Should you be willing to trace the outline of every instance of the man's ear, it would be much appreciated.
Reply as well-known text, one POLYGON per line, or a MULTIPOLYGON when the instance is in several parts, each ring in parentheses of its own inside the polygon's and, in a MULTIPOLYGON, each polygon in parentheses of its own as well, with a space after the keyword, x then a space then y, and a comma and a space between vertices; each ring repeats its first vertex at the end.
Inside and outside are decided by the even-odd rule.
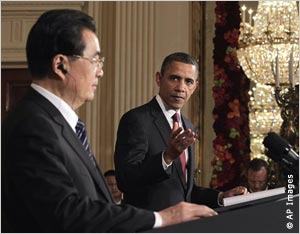
POLYGON ((160 87, 160 82, 162 78, 160 72, 156 72, 156 77, 155 75, 157 85, 160 87))
POLYGON ((196 89, 199 85, 199 78, 197 78, 195 82, 196 82, 196 89))
POLYGON ((67 56, 60 54, 59 54, 55 56, 52 61, 52 67, 53 73, 60 77, 64 77, 68 72, 68 61, 67 56))
POLYGON ((67 74, 68 73, 66 69, 64 68, 63 64, 59 64, 57 68, 62 71, 63 74, 67 74))

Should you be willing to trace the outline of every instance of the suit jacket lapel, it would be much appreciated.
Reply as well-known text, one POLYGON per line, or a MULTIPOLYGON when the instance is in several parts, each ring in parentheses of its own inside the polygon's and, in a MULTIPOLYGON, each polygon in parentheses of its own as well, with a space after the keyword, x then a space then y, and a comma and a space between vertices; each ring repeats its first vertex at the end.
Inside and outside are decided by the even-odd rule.
MULTIPOLYGON (((155 126, 156 124, 157 129, 160 133, 160 134, 166 145, 167 146, 171 130, 170 126, 163 113, 160 107, 155 98, 153 98, 150 102, 149 104, 151 108, 151 113, 153 117, 154 121, 155 126)), ((184 188, 186 188, 186 183, 185 183, 181 165, 180 158, 179 157, 172 163, 174 163, 176 170, 180 179, 181 183, 184 188)), ((189 151, 189 155, 191 155, 190 153, 189 151)), ((188 171, 188 175, 189 177, 189 173, 188 171)), ((184 126, 185 128, 185 123, 184 126)))
POLYGON ((153 117, 154 124, 156 127, 166 145, 167 146, 169 138, 171 131, 169 124, 164 115, 160 107, 155 98, 154 97, 150 103, 149 102, 152 117, 153 117))
POLYGON ((176 170, 179 175, 180 181, 183 187, 186 189, 187 184, 186 184, 182 169, 181 164, 180 158, 178 157, 177 159, 172 162, 176 165, 175 166, 176 170))
POLYGON ((99 167, 96 168, 93 164, 88 155, 81 142, 74 131, 66 121, 62 115, 52 103, 47 99, 33 89, 31 89, 30 92, 31 97, 44 109, 48 112, 50 117, 59 125, 62 127, 62 135, 74 150, 79 158, 82 160, 83 164, 87 167, 95 182, 99 187, 99 191, 101 191, 108 201, 114 201, 108 187, 105 179, 99 167))
POLYGON ((103 175, 102 174, 101 170, 98 165, 94 166, 90 158, 89 157, 87 152, 83 146, 81 142, 72 129, 71 129, 68 124, 67 126, 62 123, 63 129, 62 134, 65 139, 69 143, 83 163, 88 169, 90 173, 94 179, 94 182, 101 188, 100 190, 103 194, 108 200, 109 201, 113 201, 113 199, 108 187, 105 179, 103 175))
MULTIPOLYGON (((194 144, 189 147, 188 148, 188 153, 189 155, 187 163, 187 195, 192 190, 194 174, 194 144)), ((183 125, 185 129, 192 129, 193 131, 193 125, 183 116, 181 116, 182 118, 183 125)))

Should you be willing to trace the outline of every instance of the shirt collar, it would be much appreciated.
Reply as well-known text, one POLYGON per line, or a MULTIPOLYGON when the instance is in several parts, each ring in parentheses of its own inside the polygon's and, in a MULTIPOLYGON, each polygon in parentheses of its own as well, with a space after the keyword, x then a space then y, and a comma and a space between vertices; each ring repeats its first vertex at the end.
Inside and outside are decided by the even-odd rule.
MULTIPOLYGON (((176 112, 176 110, 169 108, 163 101, 159 94, 157 94, 156 97, 156 99, 160 107, 167 119, 172 119, 172 117, 176 112)), ((180 109, 178 110, 177 111, 181 119, 181 116, 180 109)))
POLYGON ((32 88, 43 96, 53 104, 59 111, 63 116, 68 123, 75 132, 76 132, 75 127, 77 123, 78 119, 78 115, 76 113, 65 101, 48 90, 34 83, 32 83, 31 86, 32 88))

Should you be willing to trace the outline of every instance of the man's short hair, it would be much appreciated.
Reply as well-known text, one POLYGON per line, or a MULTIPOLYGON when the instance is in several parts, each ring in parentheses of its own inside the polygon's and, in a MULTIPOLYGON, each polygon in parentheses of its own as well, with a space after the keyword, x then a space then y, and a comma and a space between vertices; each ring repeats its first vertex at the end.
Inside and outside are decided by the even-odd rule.
POLYGON ((262 167, 266 167, 265 168, 267 171, 268 173, 269 169, 267 162, 265 160, 258 158, 254 158, 254 159, 250 161, 248 165, 247 171, 248 173, 249 169, 253 170, 254 171, 259 171, 262 167))
POLYGON ((112 170, 107 170, 104 174, 105 177, 111 176, 115 176, 115 170, 114 170, 110 169, 112 170))
POLYGON ((163 62, 161 68, 161 69, 160 73, 162 77, 168 69, 170 67, 171 63, 175 61, 184 63, 189 64, 195 65, 196 67, 197 75, 199 72, 199 66, 197 61, 195 58, 188 54, 183 52, 178 52, 171 54, 166 57, 163 62))
POLYGON ((33 77, 41 79, 45 77, 52 72, 52 60, 56 54, 70 55, 81 55, 86 46, 82 38, 82 30, 87 29, 96 32, 95 24, 93 18, 81 11, 69 9, 57 9, 48 11, 41 15, 30 31, 27 41, 26 50, 28 67, 33 77))

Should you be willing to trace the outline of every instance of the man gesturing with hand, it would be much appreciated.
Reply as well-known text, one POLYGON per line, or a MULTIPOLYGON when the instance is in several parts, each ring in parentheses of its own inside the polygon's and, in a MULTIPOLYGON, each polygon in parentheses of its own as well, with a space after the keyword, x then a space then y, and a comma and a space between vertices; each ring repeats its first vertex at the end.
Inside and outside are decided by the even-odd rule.
POLYGON ((116 176, 119 187, 124 194, 125 202, 143 208, 154 210, 159 210, 183 201, 207 205, 211 207, 217 207, 221 205, 223 196, 241 194, 238 190, 232 190, 232 193, 221 193, 218 191, 207 188, 202 188, 195 185, 193 179, 195 165, 194 156, 194 147, 195 137, 194 128, 190 121, 181 114, 181 109, 195 91, 198 85, 198 65, 196 60, 188 54, 179 52, 169 55, 164 60, 160 72, 157 72, 155 78, 160 91, 150 102, 129 111, 123 115, 120 121, 119 126, 115 151, 115 156, 116 176))

